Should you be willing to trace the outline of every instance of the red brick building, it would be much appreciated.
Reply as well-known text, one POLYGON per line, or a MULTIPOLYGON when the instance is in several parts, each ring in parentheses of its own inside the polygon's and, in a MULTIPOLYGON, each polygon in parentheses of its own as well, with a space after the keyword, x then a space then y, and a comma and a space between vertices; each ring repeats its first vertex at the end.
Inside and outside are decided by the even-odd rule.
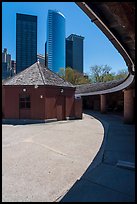
POLYGON ((82 116, 82 109, 80 113, 78 110, 81 104, 75 99, 75 87, 71 83, 67 82, 38 62, 37 62, 15 76, 9 79, 4 81, 2 87, 2 111, 4 119, 39 119, 43 120, 56 118, 58 120, 63 120, 67 118, 75 117, 77 118, 82 116))
POLYGON ((124 123, 131 124, 135 122, 135 116, 134 112, 135 108, 135 88, 134 90, 135 81, 134 76, 133 76, 129 74, 125 79, 122 79, 105 82, 92 83, 88 84, 78 85, 76 87, 75 96, 81 96, 83 103, 83 108, 85 109, 89 109, 97 111, 99 111, 102 113, 108 113, 106 112, 116 113, 120 114, 124 116, 124 123))

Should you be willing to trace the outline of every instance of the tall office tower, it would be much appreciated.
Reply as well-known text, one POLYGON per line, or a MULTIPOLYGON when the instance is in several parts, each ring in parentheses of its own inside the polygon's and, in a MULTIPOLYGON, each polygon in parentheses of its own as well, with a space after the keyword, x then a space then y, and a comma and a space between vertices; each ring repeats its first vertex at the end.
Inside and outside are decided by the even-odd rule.
POLYGON ((16 61, 15 60, 11 60, 11 64, 12 72, 12 76, 16 74, 16 61))
POLYGON ((6 62, 2 62, 2 80, 10 77, 10 72, 11 71, 7 70, 7 63, 6 62))
POLYGON ((4 48, 3 52, 2 53, 2 62, 8 63, 7 64, 7 69, 10 69, 11 67, 11 55, 7 53, 7 48, 4 48))
POLYGON ((48 59, 47 46, 47 42, 46 40, 45 47, 45 66, 48 67, 48 59))
POLYGON ((47 26, 47 40, 46 47, 45 60, 47 57, 47 67, 54 72, 58 73, 60 68, 65 68, 65 18, 63 14, 58 11, 50 10, 48 11, 47 26))
POLYGON ((11 55, 7 53, 7 49, 5 47, 2 53, 2 79, 5 79, 11 76, 10 72, 11 74, 11 67, 12 69, 11 64, 11 55))
POLYGON ((66 39, 66 67, 70 67, 81 73, 83 73, 83 43, 84 37, 73 34, 72 34, 67 38, 66 39))
POLYGON ((37 16, 28 15, 24 14, 18 14, 17 12, 16 17, 16 72, 18 73, 36 62, 37 60, 37 16))
POLYGON ((39 62, 45 66, 45 56, 41 55, 42 54, 37 54, 37 62, 39 59, 39 62))

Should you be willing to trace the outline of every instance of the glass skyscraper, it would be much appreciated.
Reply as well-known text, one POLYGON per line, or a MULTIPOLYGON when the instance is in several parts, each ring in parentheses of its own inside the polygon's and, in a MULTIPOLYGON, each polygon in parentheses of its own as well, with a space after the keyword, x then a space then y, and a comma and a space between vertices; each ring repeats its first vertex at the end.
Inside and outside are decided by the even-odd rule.
POLYGON ((58 73, 60 68, 65 68, 65 30, 65 18, 63 14, 58 11, 50 10, 48 11, 47 24, 47 38, 46 49, 47 67, 54 72, 58 73))
POLYGON ((18 73, 36 62, 37 60, 37 16, 28 15, 24 14, 18 14, 17 12, 16 17, 16 69, 17 73, 18 73))
POLYGON ((7 53, 7 49, 5 47, 2 53, 2 79, 5 79, 11 76, 12 71, 11 62, 11 55, 7 53))
POLYGON ((66 67, 70 67, 81 73, 83 73, 83 43, 84 37, 74 34, 71 34, 70 36, 66 38, 66 67))

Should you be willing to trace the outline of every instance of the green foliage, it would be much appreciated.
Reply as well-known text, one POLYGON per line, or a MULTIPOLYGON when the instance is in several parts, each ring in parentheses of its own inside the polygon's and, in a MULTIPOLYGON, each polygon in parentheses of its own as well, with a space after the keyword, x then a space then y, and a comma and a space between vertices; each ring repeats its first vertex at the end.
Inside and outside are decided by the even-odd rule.
POLYGON ((59 76, 60 76, 67 81, 73 84, 73 85, 84 84, 89 83, 91 82, 90 78, 89 80, 87 76, 86 78, 82 73, 80 73, 70 67, 65 68, 67 69, 61 68, 60 67, 59 76))
POLYGON ((58 75, 63 78, 65 78, 65 68, 60 68, 59 71, 58 75))
POLYGON ((127 77, 128 73, 128 71, 124 69, 120 70, 117 74, 115 72, 111 72, 111 67, 107 65, 100 65, 102 66, 94 65, 96 66, 92 66, 90 70, 91 72, 92 73, 88 75, 90 76, 84 76, 83 74, 78 72, 70 67, 64 68, 60 68, 59 73, 58 73, 60 77, 61 77, 67 81, 73 84, 73 85, 84 84, 95 82, 105 82, 115 80, 123 79, 127 77))
POLYGON ((118 71, 117 75, 115 75, 115 78, 116 80, 126 78, 128 75, 128 71, 125 69, 121 69, 123 70, 118 71))
POLYGON ((115 79, 115 75, 112 73, 108 73, 110 74, 106 74, 103 79, 103 82, 111 81, 115 79))
POLYGON ((126 77, 128 73, 128 71, 124 69, 119 71, 117 74, 110 72, 112 68, 110 66, 106 65, 100 65, 102 66, 94 65, 96 66, 92 66, 90 69, 91 72, 90 77, 92 82, 105 82, 115 80, 121 79, 126 77))
POLYGON ((65 76, 65 80, 73 84, 74 84, 75 80, 74 71, 72 68, 68 67, 66 69, 65 76))
POLYGON ((112 68, 107 65, 102 65, 100 66, 97 65, 93 66, 90 68, 92 81, 95 82, 101 82, 113 80, 113 75, 110 73, 109 73, 112 68))

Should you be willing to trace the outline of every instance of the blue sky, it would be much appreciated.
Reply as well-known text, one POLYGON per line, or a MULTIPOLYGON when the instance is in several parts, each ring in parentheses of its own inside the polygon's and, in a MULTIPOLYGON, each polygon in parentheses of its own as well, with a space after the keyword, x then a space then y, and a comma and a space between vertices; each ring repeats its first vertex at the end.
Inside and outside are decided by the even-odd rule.
POLYGON ((12 59, 16 60, 16 13, 29 14, 38 16, 38 45, 37 52, 40 54, 44 54, 45 50, 46 34, 47 25, 46 27, 48 9, 56 9, 63 13, 66 18, 66 37, 73 33, 85 37, 84 42, 84 73, 90 73, 90 67, 96 65, 106 65, 106 64, 112 68, 111 72, 117 72, 122 69, 127 69, 126 63, 122 57, 119 53, 107 38, 98 28, 74 2, 2 2, 2 50, 7 47, 8 53, 12 55, 12 59))

